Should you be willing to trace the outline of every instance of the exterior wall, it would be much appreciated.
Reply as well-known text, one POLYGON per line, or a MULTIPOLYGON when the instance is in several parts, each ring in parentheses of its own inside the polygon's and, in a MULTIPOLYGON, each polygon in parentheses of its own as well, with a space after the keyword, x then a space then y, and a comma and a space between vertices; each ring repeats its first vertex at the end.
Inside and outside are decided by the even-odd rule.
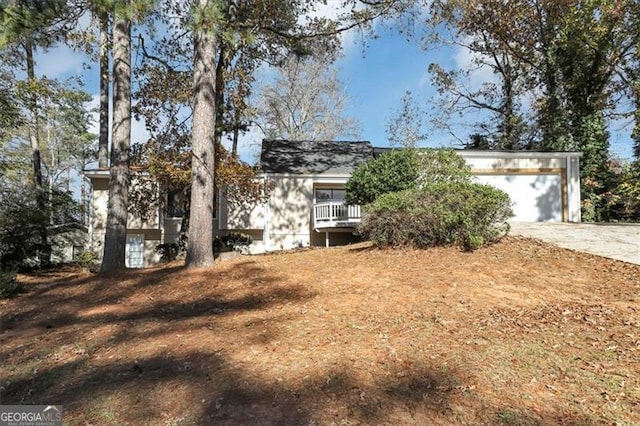
POLYGON ((220 221, 220 228, 226 230, 263 230, 265 226, 265 214, 267 207, 266 203, 244 204, 235 204, 221 196, 219 213, 220 221))
POLYGON ((274 178, 274 187, 268 202, 266 212, 264 244, 266 251, 287 249, 310 246, 311 240, 311 214, 313 206, 313 177, 283 176, 274 178))
POLYGON ((53 250, 52 251, 51 259, 53 263, 66 263, 74 261, 74 247, 80 247, 84 250, 87 249, 89 238, 88 232, 84 229, 71 229, 64 232, 52 235, 49 238, 53 250))
MULTIPOLYGON (((232 205, 223 197, 219 197, 214 227, 217 236, 230 232, 240 232, 251 235, 254 241, 248 253, 256 253, 310 246, 325 246, 327 234, 313 230, 314 188, 344 187, 349 175, 269 175, 274 187, 266 204, 232 205)), ((509 193, 522 195, 533 188, 538 190, 539 201, 547 203, 543 214, 535 214, 527 220, 556 220, 580 222, 580 204, 579 153, 498 152, 494 151, 459 151, 479 180, 496 186, 507 185, 509 193)), ((145 221, 130 215, 128 221, 128 234, 144 234, 144 265, 148 266, 161 260, 155 250, 156 245, 163 243, 176 243, 180 230, 181 218, 165 218, 156 206, 150 221, 145 221)), ((93 188, 91 202, 92 215, 91 232, 91 248, 101 256, 106 222, 108 194, 108 174, 89 174, 93 188)), ((330 232, 329 239, 331 245, 341 244, 357 241, 357 237, 343 229, 330 232)))
MULTIPOLYGON (((109 177, 108 172, 89 174, 92 186, 92 190, 90 204, 91 213, 90 234, 89 238, 90 242, 90 250, 94 251, 101 260, 103 253, 103 247, 106 229, 108 202, 109 177)), ((154 206, 149 218, 145 220, 136 215, 128 214, 127 235, 144 235, 144 266, 150 266, 156 263, 160 260, 160 256, 155 252, 155 247, 163 242, 163 234, 160 225, 160 214, 158 206, 154 206)), ((132 184, 136 184, 135 178, 132 184)))
POLYGON ((472 172, 478 177, 478 181, 496 186, 510 194, 515 203, 516 219, 524 221, 558 221, 581 222, 579 163, 580 153, 520 152, 470 151, 457 151, 472 168, 472 172), (527 201, 526 197, 534 197, 527 201))

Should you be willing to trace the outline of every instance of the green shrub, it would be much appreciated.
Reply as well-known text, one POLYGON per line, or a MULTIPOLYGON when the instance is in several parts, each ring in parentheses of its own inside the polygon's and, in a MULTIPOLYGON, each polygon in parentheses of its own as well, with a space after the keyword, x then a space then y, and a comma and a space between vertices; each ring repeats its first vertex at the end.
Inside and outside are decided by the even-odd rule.
POLYGON ((10 297, 16 294, 21 291, 21 285, 17 280, 15 272, 9 271, 0 271, 0 299, 5 299, 10 297))
POLYGON ((225 251, 226 248, 232 250, 241 251, 251 245, 253 241, 252 237, 249 235, 237 232, 231 232, 221 237, 216 237, 214 240, 214 252, 218 252, 225 251))
POLYGON ((382 195, 373 203, 366 206, 363 220, 358 228, 358 232, 377 246, 412 246, 420 248, 439 246, 458 245, 467 250, 474 250, 486 244, 497 240, 508 231, 509 226, 506 220, 513 215, 508 194, 489 186, 466 182, 442 182, 428 185, 420 189, 415 189, 382 195))
POLYGON ((365 205, 374 201, 383 194, 424 187, 432 184, 446 182, 471 182, 471 170, 463 158, 451 149, 401 149, 388 152, 359 166, 352 174, 346 185, 346 203, 365 205))
POLYGON ((80 252, 77 256, 75 261, 77 265, 88 271, 93 271, 91 272, 97 271, 99 264, 99 258, 98 254, 92 251, 85 250, 85 251, 80 252))
POLYGON ((162 262, 168 262, 177 259, 180 254, 185 252, 180 248, 179 244, 173 243, 166 243, 164 244, 160 244, 155 247, 156 252, 160 255, 162 262))
POLYGON ((431 184, 449 182, 471 182, 472 175, 470 167, 463 158, 451 149, 426 149, 418 151, 420 173, 418 179, 418 187, 425 187, 431 184))
POLYGON ((419 174, 419 162, 415 150, 407 149, 389 151, 374 159, 370 160, 356 168, 346 184, 346 202, 350 204, 357 204, 364 205, 372 202, 382 194, 415 188, 419 174))

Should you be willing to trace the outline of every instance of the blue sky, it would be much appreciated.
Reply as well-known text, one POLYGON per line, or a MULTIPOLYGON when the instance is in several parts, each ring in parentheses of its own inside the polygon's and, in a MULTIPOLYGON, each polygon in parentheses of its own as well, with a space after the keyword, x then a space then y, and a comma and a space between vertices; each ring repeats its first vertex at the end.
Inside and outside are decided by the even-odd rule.
MULTIPOLYGON (((385 130, 388 117, 400 107, 402 97, 406 91, 411 91, 414 99, 427 111, 433 108, 432 101, 436 95, 436 91, 431 84, 427 70, 430 63, 437 63, 446 69, 470 65, 471 55, 461 48, 448 46, 424 50, 417 41, 408 42, 404 37, 390 30, 382 30, 379 38, 369 41, 364 50, 357 46, 347 44, 346 55, 337 65, 341 69, 340 76, 351 99, 351 108, 346 112, 362 121, 362 138, 370 141, 375 145, 383 145, 387 144, 385 130)), ((632 128, 632 121, 617 121, 610 124, 611 153, 614 157, 632 158, 632 142, 629 136, 632 128)), ((435 129, 425 120, 424 129, 429 138, 420 145, 432 147, 461 147, 456 135, 464 140, 470 132, 469 128, 457 127, 455 137, 446 131, 435 129)), ((492 78, 489 70, 478 70, 473 75, 477 80, 471 84, 479 84, 486 79, 492 78)), ((469 117, 465 122, 472 123, 476 117, 469 117)))
MULTIPOLYGON (((350 99, 346 114, 359 119, 361 126, 361 140, 368 140, 378 147, 387 145, 385 130, 388 117, 400 107, 403 94, 410 90, 423 108, 428 109, 430 100, 436 95, 429 81, 427 70, 429 64, 435 62, 446 68, 467 64, 470 58, 466 52, 452 47, 423 50, 417 41, 408 42, 405 37, 384 26, 378 26, 378 37, 362 44, 354 34, 348 34, 343 38, 344 56, 336 64, 340 78, 350 99)), ((94 66, 89 68, 85 67, 86 58, 62 46, 38 57, 37 73, 51 77, 65 78, 70 76, 83 75, 86 82, 85 89, 94 96, 94 107, 97 103, 97 72, 94 66)), ((612 152, 616 157, 631 158, 630 127, 616 122, 611 128, 611 140, 612 152)), ((448 133, 433 130, 425 123, 425 130, 430 138, 422 146, 459 146, 457 140, 448 133)), ((261 136, 252 131, 241 144, 241 156, 249 161, 255 158, 261 136)), ((147 138, 143 123, 133 123, 133 142, 141 142, 147 138)), ((489 73, 480 71, 474 75, 478 82, 491 77, 489 73)), ((469 131, 461 128, 459 137, 465 138, 469 131)))

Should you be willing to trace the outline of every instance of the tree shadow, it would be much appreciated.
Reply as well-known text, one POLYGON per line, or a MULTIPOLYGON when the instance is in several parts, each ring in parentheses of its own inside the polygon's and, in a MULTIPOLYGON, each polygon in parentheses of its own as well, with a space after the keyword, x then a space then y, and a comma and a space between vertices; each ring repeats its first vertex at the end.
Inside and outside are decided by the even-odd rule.
MULTIPOLYGON (((107 420, 111 423, 140 424, 182 422, 189 424, 206 424, 227 425, 250 424, 272 425, 345 424, 458 424, 452 403, 467 396, 460 389, 463 380, 455 371, 443 371, 428 365, 413 366, 410 370, 397 369, 371 382, 364 382, 353 369, 342 366, 299 382, 270 380, 255 374, 249 369, 233 365, 224 352, 191 351, 185 354, 159 355, 124 361, 114 361, 96 366, 86 357, 38 371, 32 375, 4 385, 0 399, 1 404, 63 404, 68 424, 93 423, 107 420)), ((576 413, 548 412, 537 414, 522 407, 488 407, 481 412, 466 413, 462 423, 516 425, 569 424, 589 424, 591 420, 576 413)))
MULTIPOLYGON (((212 319, 234 315, 238 313, 263 310, 277 304, 303 302, 316 296, 300 284, 278 285, 282 277, 266 272, 250 261, 236 262, 233 268, 216 271, 203 270, 199 273, 190 273, 191 283, 181 283, 183 266, 124 272, 91 278, 84 278, 55 288, 39 289, 27 293, 12 301, 16 306, 10 311, 3 312, 0 318, 0 344, 18 336, 34 336, 54 332, 66 332, 115 324, 120 330, 112 338, 111 344, 125 340, 131 336, 136 325, 154 322, 173 330, 181 325, 197 319, 212 319), (188 285, 199 291, 192 292, 189 297, 178 298, 164 294, 167 288, 173 285, 188 285), (243 284, 237 292, 230 293, 212 283, 212 279, 224 281, 232 277, 243 284), (126 308, 129 300, 147 296, 148 303, 135 302, 136 310, 126 308)), ((0 357, 7 356, 9 351, 6 346, 0 352, 0 357)))

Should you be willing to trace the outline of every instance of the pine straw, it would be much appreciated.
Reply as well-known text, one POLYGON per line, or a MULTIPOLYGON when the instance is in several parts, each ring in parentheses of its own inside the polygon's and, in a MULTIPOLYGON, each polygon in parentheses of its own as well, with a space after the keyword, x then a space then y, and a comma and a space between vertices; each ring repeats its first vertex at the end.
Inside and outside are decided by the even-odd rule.
POLYGON ((210 270, 186 270, 178 263, 106 276, 92 276, 73 271, 20 277, 30 290, 19 297, 0 303, 0 393, 0 404, 63 404, 68 424, 601 424, 631 424, 640 422, 640 267, 562 249, 530 239, 509 237, 497 244, 469 254, 449 247, 429 250, 376 250, 364 245, 241 258, 220 262, 210 270))

